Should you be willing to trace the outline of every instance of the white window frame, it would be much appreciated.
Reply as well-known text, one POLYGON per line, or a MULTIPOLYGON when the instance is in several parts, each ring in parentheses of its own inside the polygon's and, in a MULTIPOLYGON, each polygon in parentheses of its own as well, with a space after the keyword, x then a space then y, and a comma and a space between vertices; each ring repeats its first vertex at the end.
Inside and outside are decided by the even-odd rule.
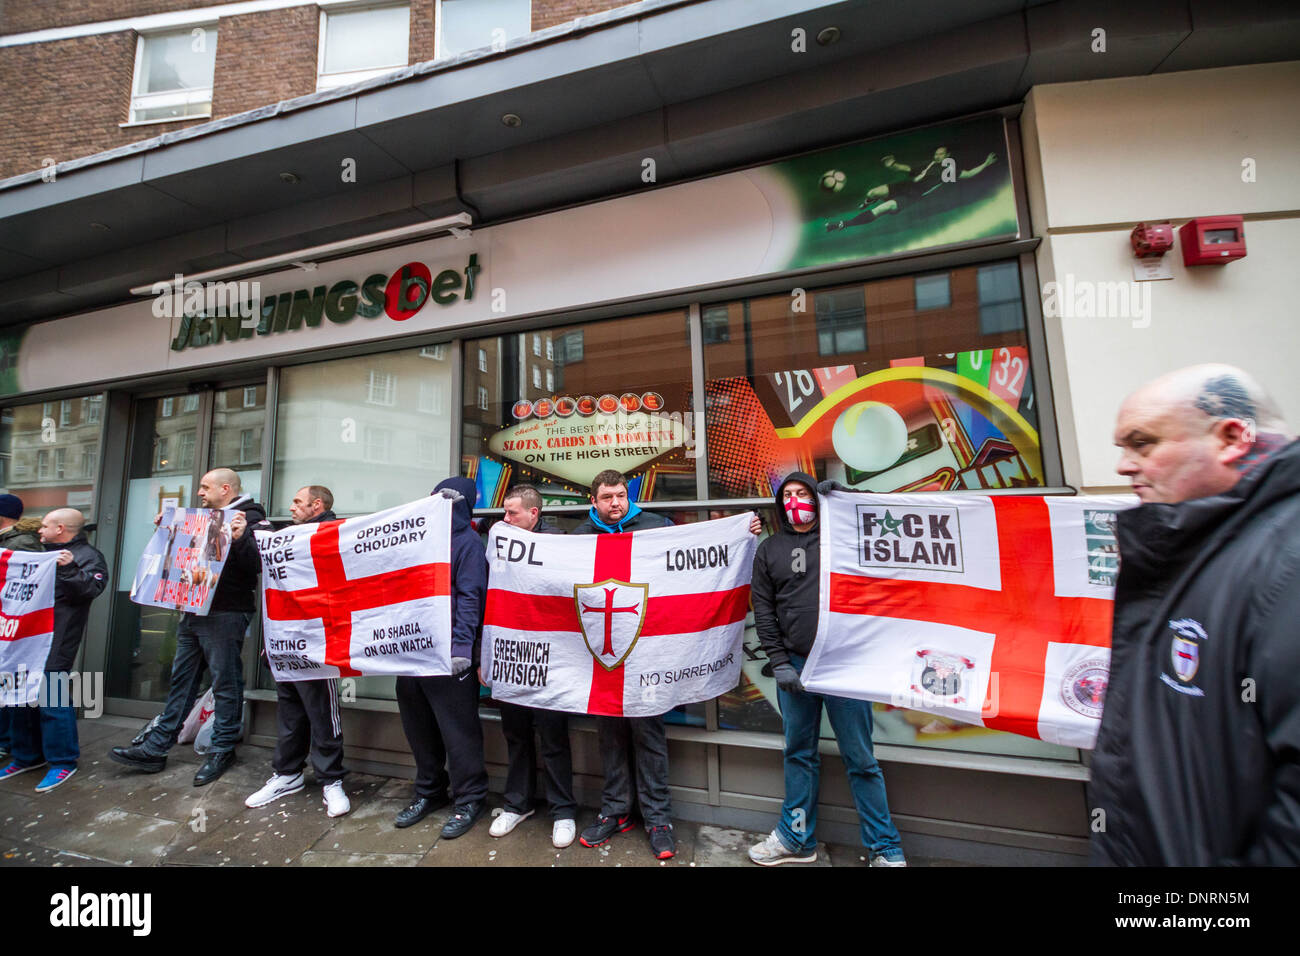
POLYGON ((37 480, 42 481, 49 480, 51 471, 51 457, 49 454, 49 449, 37 449, 37 480))
POLYGON ((162 399, 160 413, 160 417, 164 418, 173 416, 174 406, 174 397, 169 396, 162 399))
POLYGON ((549 361, 554 361, 554 348, 552 339, 548 333, 545 339, 545 347, 546 359, 549 361))
POLYGON ((478 366, 480 372, 487 372, 487 354, 485 349, 479 347, 478 352, 478 366))
MULTIPOLYGON (((442 37, 443 13, 442 8, 443 0, 436 0, 435 15, 435 43, 434 47, 435 59, 443 59, 447 58, 442 51, 442 37)), ((529 34, 533 33, 532 24, 532 0, 528 0, 528 12, 529 34)), ((515 38, 507 38, 508 43, 515 38)))
POLYGON ((550 393, 554 393, 554 377, 552 369, 545 369, 546 392, 550 393))
POLYGON ((363 436, 362 456, 364 461, 379 464, 388 464, 391 460, 394 434, 392 429, 386 426, 374 425, 366 425, 363 436), (383 447, 373 447, 372 443, 383 447))
POLYGON ((196 392, 185 395, 181 409, 181 413, 189 413, 198 412, 199 396, 196 392))
POLYGON ((342 4, 321 7, 318 36, 317 90, 330 89, 382 76, 407 67, 410 63, 410 0, 399 2, 364 3, 356 5, 342 4), (408 33, 408 43, 400 64, 367 69, 330 73, 325 72, 326 35, 329 12, 342 13, 351 13, 389 7, 405 7, 407 11, 408 33))
POLYGON ((397 373, 387 372, 379 369, 369 368, 368 373, 367 392, 366 403, 386 407, 396 406, 397 394, 397 373), (383 376, 387 381, 383 394, 376 398, 376 376, 383 376))
POLYGON ((445 406, 445 391, 440 382, 430 381, 421 381, 419 385, 417 408, 421 413, 439 415, 444 414, 445 406))
POLYGON ((211 106, 215 81, 215 48, 213 84, 203 89, 168 91, 144 94, 136 93, 143 57, 143 48, 148 38, 177 33, 191 34, 194 29, 203 29, 211 32, 214 44, 217 40, 218 21, 200 21, 173 28, 138 33, 131 85, 131 99, 128 122, 119 124, 120 127, 210 119, 212 115, 211 106), (139 119, 136 114, 152 108, 204 103, 208 104, 208 111, 184 116, 149 119, 139 119))
POLYGON ((257 386, 243 386, 243 408, 255 408, 257 404, 257 386))
POLYGON ((489 410, 489 398, 488 389, 481 385, 478 388, 478 408, 485 411, 489 410))
POLYGON ((541 389, 541 374, 540 367, 536 365, 532 365, 532 384, 535 389, 541 389))
POLYGON ((71 424, 72 399, 65 399, 60 401, 59 416, 59 426, 67 426, 71 424))
POLYGON ((88 443, 83 445, 82 457, 83 473, 83 477, 87 479, 93 480, 97 478, 98 453, 98 448, 96 444, 88 443))
POLYGON ((82 412, 83 422, 87 424, 96 424, 101 421, 102 397, 98 396, 89 396, 81 398, 82 406, 82 412))
POLYGON ((66 478, 67 450, 65 446, 59 446, 54 449, 53 464, 54 480, 61 480, 66 478))

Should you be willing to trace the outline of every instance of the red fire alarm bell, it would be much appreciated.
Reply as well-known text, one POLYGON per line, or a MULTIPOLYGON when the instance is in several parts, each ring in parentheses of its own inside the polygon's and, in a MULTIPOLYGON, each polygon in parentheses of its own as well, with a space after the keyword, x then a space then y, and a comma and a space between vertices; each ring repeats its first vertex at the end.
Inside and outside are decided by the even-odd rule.
POLYGON ((1141 223, 1134 227, 1131 234, 1131 244, 1137 258, 1161 257, 1172 248, 1174 239, 1172 225, 1165 223, 1141 223))
POLYGON ((1198 217, 1189 221, 1179 229, 1184 265, 1193 266, 1212 264, 1223 264, 1246 256, 1243 220, 1241 216, 1198 217))

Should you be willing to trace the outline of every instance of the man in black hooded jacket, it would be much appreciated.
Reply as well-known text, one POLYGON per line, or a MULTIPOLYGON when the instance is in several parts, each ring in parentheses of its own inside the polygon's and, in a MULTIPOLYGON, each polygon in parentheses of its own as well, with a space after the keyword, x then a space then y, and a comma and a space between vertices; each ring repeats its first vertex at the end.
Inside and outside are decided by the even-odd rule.
POLYGON ((765 866, 816 861, 816 825, 820 766, 818 749, 823 706, 827 712, 839 746, 860 820, 862 842, 869 852, 871 867, 906 866, 899 835, 889 812, 883 775, 873 751, 871 703, 859 700, 810 693, 802 688, 800 676, 818 630, 820 546, 815 478, 797 471, 786 477, 775 495, 781 530, 761 542, 755 555, 751 589, 756 628, 776 679, 785 735, 784 759, 785 793, 779 826, 762 842, 749 849, 750 860, 765 866))
POLYGON ((471 506, 478 493, 473 480, 454 476, 440 482, 433 492, 453 499, 451 546, 451 614, 452 618, 451 675, 434 677, 397 677, 396 694, 402 726, 416 763, 415 798, 395 819, 397 828, 409 827, 451 801, 453 810, 440 833, 445 840, 464 835, 485 812, 488 781, 485 767, 482 730, 478 714, 479 687, 472 662, 478 661, 488 568, 483 542, 473 528, 471 506))
POLYGON ((1209 365, 1179 370, 1147 384, 1123 402, 1114 439, 1122 451, 1118 471, 1131 479, 1142 506, 1118 514, 1120 569, 1116 588, 1110 674, 1089 785, 1092 863, 1109 865, 1295 865, 1300 862, 1300 512, 1300 447, 1267 394, 1245 373, 1231 366, 1209 365))

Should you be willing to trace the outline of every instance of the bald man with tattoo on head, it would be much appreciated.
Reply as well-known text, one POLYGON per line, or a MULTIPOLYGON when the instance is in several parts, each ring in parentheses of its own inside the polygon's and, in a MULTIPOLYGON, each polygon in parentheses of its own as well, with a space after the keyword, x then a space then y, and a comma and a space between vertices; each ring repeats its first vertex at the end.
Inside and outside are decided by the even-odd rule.
POLYGON ((1270 396, 1245 371, 1226 365, 1200 365, 1170 373, 1134 391, 1120 409, 1113 439, 1121 451, 1117 472, 1130 479, 1142 505, 1118 515, 1120 567, 1115 596, 1110 675, 1089 786, 1092 862, 1103 865, 1295 865, 1300 863, 1300 528, 1300 446, 1270 396))

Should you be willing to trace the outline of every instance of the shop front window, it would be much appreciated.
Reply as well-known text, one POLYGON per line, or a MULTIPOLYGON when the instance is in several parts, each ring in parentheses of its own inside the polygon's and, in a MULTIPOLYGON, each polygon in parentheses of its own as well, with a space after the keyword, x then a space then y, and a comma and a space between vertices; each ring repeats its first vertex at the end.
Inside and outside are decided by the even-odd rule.
POLYGON ((97 461, 101 438, 101 414, 103 394, 59 401, 55 419, 55 403, 6 407, 0 413, 0 491, 18 496, 24 502, 24 517, 39 517, 56 508, 71 507, 82 511, 90 522, 95 520, 97 461))
MULTIPOLYGON (((710 498, 770 497, 787 473, 800 469, 854 488, 882 493, 1041 487, 1045 485, 1017 262, 1011 261, 923 276, 904 276, 806 293, 806 300, 783 294, 710 307, 713 331, 704 346, 710 498)), ((876 704, 876 742, 1071 759, 1076 751, 917 712, 876 704)), ((719 698, 720 727, 778 733, 782 728, 771 670, 751 625, 745 635, 746 660, 739 688, 719 698)))
POLYGON ((696 497, 689 335, 685 312, 671 312, 552 329, 545 340, 539 333, 505 335, 467 343, 466 355, 488 350, 498 357, 486 374, 467 362, 464 371, 463 471, 479 484, 478 507, 498 506, 507 487, 521 481, 536 484, 549 504, 586 504, 591 480, 602 470, 614 468, 628 476, 630 497, 636 501, 692 499, 696 497), (541 359, 543 341, 552 341, 552 360, 541 359))

